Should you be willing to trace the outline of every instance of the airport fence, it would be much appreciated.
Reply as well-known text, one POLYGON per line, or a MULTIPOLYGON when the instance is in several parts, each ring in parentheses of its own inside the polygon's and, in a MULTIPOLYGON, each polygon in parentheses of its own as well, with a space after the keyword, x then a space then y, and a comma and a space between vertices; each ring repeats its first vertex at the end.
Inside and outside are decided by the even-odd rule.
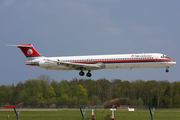
MULTIPOLYGON (((21 106, 13 105, 0 105, 0 108, 6 108, 7 106, 14 107, 12 106, 17 106, 18 108, 22 107, 20 108, 60 108, 65 109, 63 108, 72 109, 79 109, 81 107, 82 108, 86 108, 86 107, 91 109, 92 106, 90 105, 57 105, 53 104, 51 105, 19 105, 21 106)), ((95 104, 96 108, 100 109, 104 109, 104 105, 96 105, 95 104)))
MULTIPOLYGON (((15 105, 0 105, 0 108, 7 108, 7 106, 11 107, 16 106, 19 108, 21 107, 22 108, 58 108, 65 109, 63 108, 72 109, 79 109, 81 107, 82 108, 86 108, 86 106, 89 110, 90 109, 93 107, 90 105, 57 105, 53 104, 51 105, 19 105, 21 106, 15 105)), ((144 105, 139 106, 133 105, 135 106, 131 105, 132 106, 125 105, 129 107, 129 108, 144 109, 148 109, 149 107, 150 106, 146 106, 144 105)), ((104 109, 105 108, 104 105, 95 105, 97 109, 104 109)))

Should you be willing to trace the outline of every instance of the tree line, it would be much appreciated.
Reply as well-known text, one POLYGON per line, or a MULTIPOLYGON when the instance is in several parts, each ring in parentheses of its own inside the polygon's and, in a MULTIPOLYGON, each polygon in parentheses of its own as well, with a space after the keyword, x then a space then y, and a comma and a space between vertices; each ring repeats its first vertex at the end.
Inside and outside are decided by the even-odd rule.
POLYGON ((171 83, 169 81, 165 80, 160 81, 152 80, 145 81, 143 80, 128 81, 126 80, 114 79, 110 81, 104 78, 104 79, 93 80, 89 79, 79 79, 75 78, 69 81, 63 80, 59 82, 51 79, 48 75, 42 75, 35 79, 29 79, 24 82, 20 82, 16 85, 12 84, 13 85, 0 85, 0 105, 16 105, 20 104, 27 105, 50 105, 54 104, 59 105, 89 105, 91 100, 96 105, 101 105, 109 101, 116 100, 120 100, 117 105, 134 105, 138 106, 142 105, 153 106, 157 108, 180 108, 180 81, 171 83))

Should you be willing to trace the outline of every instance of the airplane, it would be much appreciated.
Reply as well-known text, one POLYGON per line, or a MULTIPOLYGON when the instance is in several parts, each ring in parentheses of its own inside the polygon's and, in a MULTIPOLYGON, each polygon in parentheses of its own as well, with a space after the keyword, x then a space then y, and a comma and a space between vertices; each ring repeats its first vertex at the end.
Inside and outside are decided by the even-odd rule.
POLYGON ((172 59, 163 54, 157 53, 152 53, 132 54, 123 54, 103 55, 98 55, 78 56, 74 56, 54 57, 47 57, 41 56, 41 54, 35 50, 35 49, 32 44, 24 44, 20 45, 6 45, 9 46, 15 46, 21 49, 21 50, 27 58, 26 65, 34 66, 50 70, 80 70, 79 74, 80 76, 84 76, 84 71, 88 71, 86 74, 87 78, 92 76, 91 72, 92 70, 109 69, 121 69, 130 68, 128 69, 137 68, 160 68, 164 67, 166 68, 165 72, 169 72, 169 67, 170 67, 176 64, 176 62, 172 59))

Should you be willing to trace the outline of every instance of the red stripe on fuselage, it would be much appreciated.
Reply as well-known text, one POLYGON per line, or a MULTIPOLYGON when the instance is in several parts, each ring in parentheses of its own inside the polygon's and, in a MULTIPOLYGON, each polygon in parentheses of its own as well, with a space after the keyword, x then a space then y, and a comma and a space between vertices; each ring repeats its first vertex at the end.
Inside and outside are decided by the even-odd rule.
POLYGON ((112 60, 98 61, 89 61, 75 62, 72 63, 117 63, 119 62, 120 63, 125 63, 138 62, 165 62, 165 61, 169 62, 173 62, 175 60, 171 59, 140 59, 136 60, 112 60))

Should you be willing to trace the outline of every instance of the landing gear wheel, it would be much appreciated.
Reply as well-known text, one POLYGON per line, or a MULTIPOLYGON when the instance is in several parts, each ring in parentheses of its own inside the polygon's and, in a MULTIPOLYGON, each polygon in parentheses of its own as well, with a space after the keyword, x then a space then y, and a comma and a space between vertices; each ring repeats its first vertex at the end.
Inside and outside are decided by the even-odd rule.
POLYGON ((92 74, 89 72, 85 75, 88 77, 91 77, 92 74))
POLYGON ((80 76, 84 76, 84 72, 82 71, 80 71, 79 74, 80 76))

